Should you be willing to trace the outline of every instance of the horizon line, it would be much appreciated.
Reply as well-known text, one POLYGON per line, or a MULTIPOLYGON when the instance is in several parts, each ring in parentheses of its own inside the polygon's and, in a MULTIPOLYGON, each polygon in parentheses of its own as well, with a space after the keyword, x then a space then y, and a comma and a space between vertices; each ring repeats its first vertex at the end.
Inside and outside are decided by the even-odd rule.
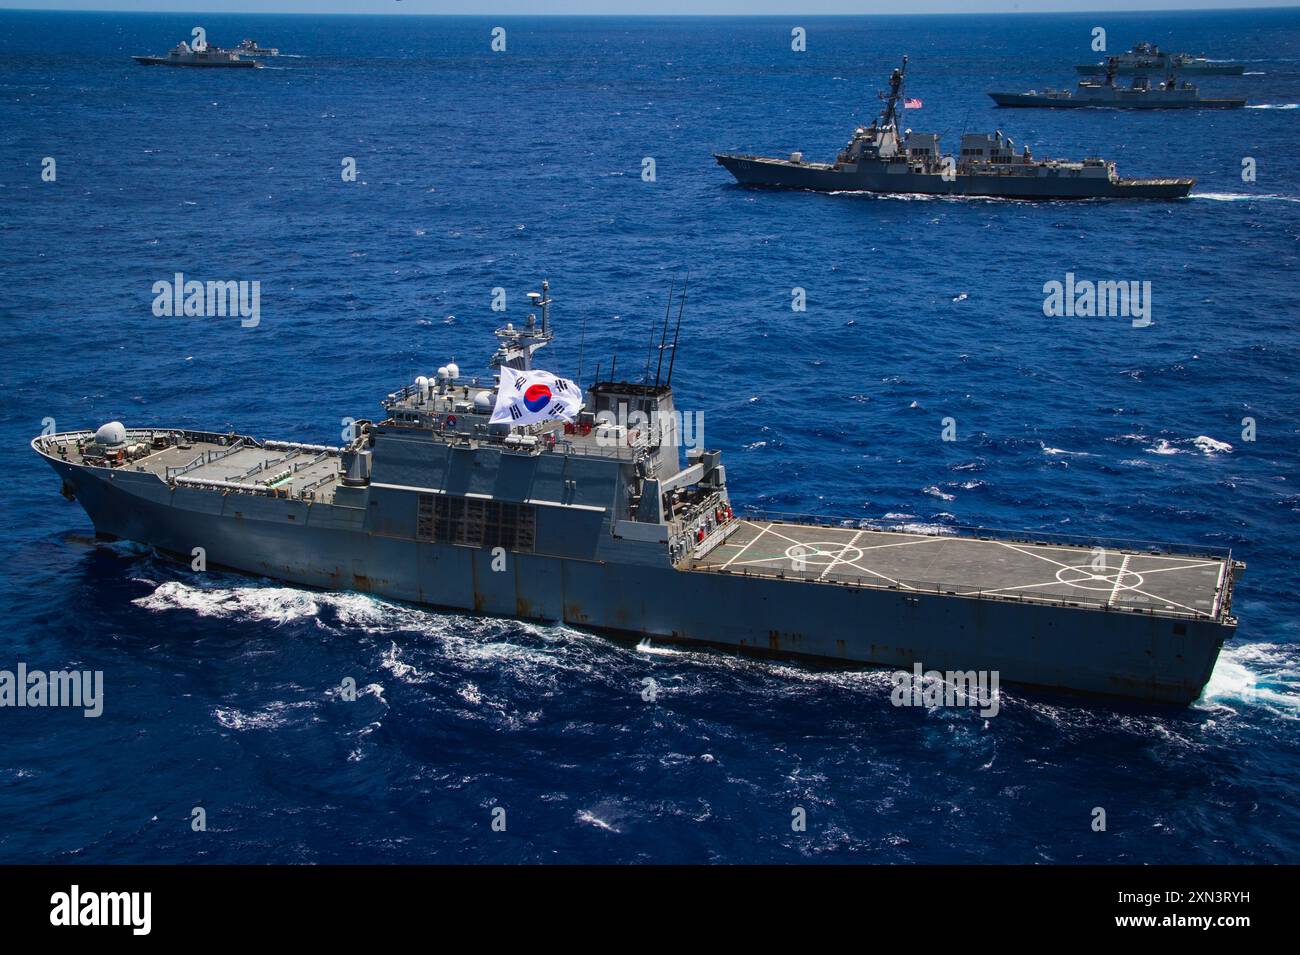
POLYGON ((1110 8, 1085 7, 1049 10, 1000 9, 963 11, 815 12, 795 11, 772 13, 691 12, 651 13, 622 12, 506 13, 487 11, 470 13, 426 12, 397 10, 373 12, 336 10, 330 11, 153 9, 149 10, 106 8, 39 8, 7 5, 0 0, 0 12, 58 14, 182 15, 316 17, 426 17, 472 19, 492 17, 529 19, 566 18, 677 19, 773 19, 795 17, 807 19, 822 18, 859 19, 875 17, 891 17, 1052 16, 1087 14, 1125 15, 1146 13, 1179 14, 1240 13, 1258 11, 1300 10, 1300 2, 1285 0, 1241 6, 1177 8, 1172 7, 1110 8))

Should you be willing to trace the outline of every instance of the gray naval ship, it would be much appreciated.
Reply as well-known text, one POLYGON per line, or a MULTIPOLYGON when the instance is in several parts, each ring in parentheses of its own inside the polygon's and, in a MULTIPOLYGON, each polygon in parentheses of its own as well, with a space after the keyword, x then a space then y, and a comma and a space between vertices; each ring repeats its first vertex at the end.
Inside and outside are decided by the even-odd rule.
POLYGON ((904 56, 902 67, 892 71, 889 92, 880 94, 886 106, 868 128, 859 127, 833 163, 806 162, 799 151, 786 159, 722 153, 714 156, 744 186, 811 190, 829 192, 852 191, 908 195, 966 196, 1036 200, 1107 198, 1173 199, 1186 197, 1196 181, 1190 178, 1129 179, 1119 177, 1115 163, 1092 156, 1079 162, 1033 158, 1028 147, 1017 153, 1012 140, 997 132, 962 135, 959 157, 941 155, 938 134, 899 130, 897 111, 908 60, 904 56))
POLYGON ((139 65, 161 65, 183 67, 210 68, 262 68, 263 64, 255 60, 244 59, 237 52, 216 47, 193 48, 187 42, 183 41, 163 56, 136 55, 132 57, 139 65))
POLYGON ((261 47, 255 39, 250 39, 246 38, 239 43, 234 52, 242 55, 271 57, 278 56, 280 52, 278 48, 261 47))
POLYGON ((1173 109, 1222 109, 1243 108, 1246 104, 1245 98, 1207 98, 1201 96, 1197 87, 1186 81, 1178 81, 1175 70, 1153 85, 1148 75, 1135 75, 1127 88, 1116 86, 1114 80, 1118 70, 1118 58, 1112 57, 1103 81, 1080 80, 1075 92, 1049 89, 1042 91, 1033 90, 1023 93, 992 92, 988 94, 999 107, 1044 108, 1173 109))
POLYGON ((974 530, 931 533, 854 521, 821 521, 734 511, 721 454, 683 440, 671 385, 676 346, 661 379, 667 318, 654 377, 637 383, 595 376, 576 415, 519 426, 490 423, 502 377, 532 372, 534 353, 552 340, 548 285, 529 296, 542 315, 498 330, 493 376, 468 379, 453 363, 386 396, 382 421, 360 421, 346 445, 329 446, 168 427, 125 428, 122 424, 36 437, 31 446, 59 475, 64 496, 81 503, 101 537, 133 540, 188 562, 200 546, 209 565, 312 587, 358 591, 440 608, 566 625, 633 640, 654 639, 841 664, 998 673, 1002 682, 1184 705, 1198 698, 1236 621, 1231 612, 1234 579, 1244 567, 1224 551, 974 530))
MULTIPOLYGON (((1161 51, 1155 44, 1148 42, 1139 42, 1132 49, 1116 57, 1119 75, 1164 75, 1174 68, 1188 75, 1242 75, 1245 67, 1240 63, 1208 59, 1203 56, 1195 56, 1184 53, 1172 54, 1161 51)), ((1076 72, 1081 75, 1102 75, 1109 69, 1109 58, 1097 63, 1075 65, 1076 72)))

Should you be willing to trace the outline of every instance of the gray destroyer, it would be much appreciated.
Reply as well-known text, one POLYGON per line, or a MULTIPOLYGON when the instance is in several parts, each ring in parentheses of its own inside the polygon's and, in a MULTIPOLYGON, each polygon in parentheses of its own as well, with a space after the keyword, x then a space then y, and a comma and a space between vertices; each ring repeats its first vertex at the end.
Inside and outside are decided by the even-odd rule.
POLYGON ((653 639, 845 664, 999 673, 1003 682, 1176 704, 1198 698, 1236 621, 1230 613, 1234 579, 1243 566, 1222 551, 975 530, 928 533, 855 521, 822 521, 734 512, 721 453, 685 442, 670 383, 676 349, 662 378, 665 332, 654 377, 638 383, 599 378, 582 392, 583 405, 571 418, 518 426, 491 423, 496 389, 533 368, 533 354, 552 340, 547 284, 531 296, 542 317, 499 329, 494 375, 470 379, 451 363, 386 396, 382 421, 361 421, 343 446, 314 445, 170 427, 127 428, 120 424, 37 437, 31 443, 104 537, 134 540, 187 561, 202 547, 208 564, 312 587, 351 590, 442 608, 573 626, 633 640, 653 639))
POLYGON ((963 196, 1033 200, 1112 198, 1173 199, 1187 197, 1196 180, 1188 178, 1126 179, 1119 176, 1115 163, 1094 156, 1078 161, 1033 158, 1027 146, 1017 153, 1012 140, 999 132, 962 135, 959 156, 941 155, 938 134, 898 130, 898 110, 907 62, 904 56, 902 67, 893 71, 882 114, 868 128, 859 127, 833 163, 806 162, 799 151, 784 159, 725 153, 714 156, 743 186, 810 190, 828 192, 854 191, 899 195, 963 196))
POLYGON ((1210 59, 1185 53, 1173 54, 1161 51, 1156 45, 1148 42, 1140 42, 1129 51, 1099 63, 1076 65, 1075 70, 1079 75, 1100 75, 1106 73, 1109 67, 1109 60, 1116 59, 1119 75, 1164 75, 1173 69, 1189 75, 1242 75, 1245 67, 1240 63, 1210 59))
POLYGON ((243 59, 237 52, 214 47, 193 48, 187 42, 182 41, 164 56, 136 55, 132 57, 138 65, 156 65, 203 68, 262 68, 262 64, 255 60, 243 59))
POLYGON ((1186 81, 1180 81, 1172 70, 1163 80, 1153 85, 1148 75, 1136 75, 1128 88, 1114 85, 1118 59, 1112 57, 1103 81, 1082 80, 1075 91, 1047 89, 1043 91, 1033 90, 1023 93, 992 92, 988 94, 999 107, 1042 108, 1171 109, 1223 109, 1244 108, 1246 99, 1236 97, 1226 98, 1202 97, 1197 87, 1186 81))

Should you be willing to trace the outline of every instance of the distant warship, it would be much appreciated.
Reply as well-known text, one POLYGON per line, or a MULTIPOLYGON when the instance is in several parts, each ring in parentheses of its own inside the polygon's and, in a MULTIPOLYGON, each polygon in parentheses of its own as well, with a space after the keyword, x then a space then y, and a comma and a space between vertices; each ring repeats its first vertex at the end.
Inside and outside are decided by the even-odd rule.
POLYGON ((1080 80, 1076 92, 1049 89, 1042 91, 1033 90, 1023 93, 991 92, 987 94, 1001 107, 1042 108, 1174 109, 1223 109, 1242 108, 1247 104, 1245 98, 1202 98, 1197 87, 1185 81, 1180 82, 1172 70, 1160 83, 1152 85, 1147 75, 1135 75, 1129 88, 1120 88, 1113 83, 1118 70, 1118 57, 1111 57, 1104 81, 1080 80))
MULTIPOLYGON (((1133 49, 1118 56, 1118 74, 1123 75, 1147 74, 1164 75, 1174 68, 1187 75, 1241 75, 1244 71, 1243 64, 1210 60, 1203 56, 1193 56, 1185 53, 1171 54, 1160 51, 1156 45, 1148 42, 1137 43, 1133 49)), ((1097 63, 1075 65, 1076 72, 1082 75, 1102 75, 1108 70, 1108 60, 1097 63)))
POLYGON ((162 65, 184 67, 215 68, 261 68, 262 64, 254 60, 245 60, 236 52, 213 47, 193 48, 183 40, 165 56, 136 55, 132 57, 139 65, 162 65))
POLYGON ((278 48, 268 48, 260 47, 255 39, 244 39, 238 45, 234 52, 245 55, 271 57, 280 55, 278 48))
POLYGON ((1095 157, 1078 161, 1034 160, 1027 146, 1017 155, 1012 140, 999 132, 962 135, 959 157, 940 155, 938 134, 898 130, 898 111, 907 63, 905 56, 901 67, 892 72, 889 92, 879 94, 886 104, 879 118, 866 128, 859 127, 833 164, 805 162, 800 151, 786 159, 722 153, 714 157, 745 186, 832 191, 859 191, 892 194, 993 197, 1034 200, 1102 198, 1174 199, 1187 196, 1195 182, 1194 178, 1120 179, 1114 163, 1095 157))
MULTIPOLYGON (((535 367, 533 354, 553 339, 548 285, 529 296, 542 315, 498 329, 492 375, 471 379, 451 362, 386 396, 380 422, 359 421, 343 447, 259 439, 247 434, 109 422, 96 429, 37 436, 31 446, 59 475, 64 495, 81 503, 100 537, 131 539, 189 562, 202 551, 207 565, 329 590, 350 590, 460 611, 558 623, 638 641, 650 638, 784 657, 967 673, 997 673, 1003 681, 1184 705, 1196 699, 1210 677, 1224 640, 1235 631, 1231 593, 1243 566, 1223 550, 973 530, 932 533, 849 520, 820 521, 733 511, 721 452, 686 440, 670 386, 678 336, 663 321, 658 364, 638 383, 599 375, 588 389, 535 367)), ((807 422, 818 413, 806 407, 792 412, 807 422)))

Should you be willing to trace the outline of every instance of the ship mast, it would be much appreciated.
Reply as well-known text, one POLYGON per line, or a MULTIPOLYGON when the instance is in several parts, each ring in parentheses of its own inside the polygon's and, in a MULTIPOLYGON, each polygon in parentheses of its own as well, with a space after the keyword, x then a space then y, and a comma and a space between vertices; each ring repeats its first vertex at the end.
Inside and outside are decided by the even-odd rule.
POLYGON ((542 292, 530 292, 527 296, 531 307, 541 309, 541 323, 539 328, 536 313, 529 313, 526 327, 518 328, 509 322, 502 328, 497 329, 495 333, 500 343, 491 360, 492 368, 532 369, 532 356, 535 351, 549 343, 554 338, 549 323, 549 308, 552 303, 549 294, 549 282, 542 281, 542 292))
POLYGON ((888 93, 880 92, 879 97, 887 103, 881 115, 881 128, 897 127, 897 107, 898 101, 902 95, 904 77, 908 61, 908 57, 904 54, 901 67, 893 70, 890 79, 890 89, 888 93))

